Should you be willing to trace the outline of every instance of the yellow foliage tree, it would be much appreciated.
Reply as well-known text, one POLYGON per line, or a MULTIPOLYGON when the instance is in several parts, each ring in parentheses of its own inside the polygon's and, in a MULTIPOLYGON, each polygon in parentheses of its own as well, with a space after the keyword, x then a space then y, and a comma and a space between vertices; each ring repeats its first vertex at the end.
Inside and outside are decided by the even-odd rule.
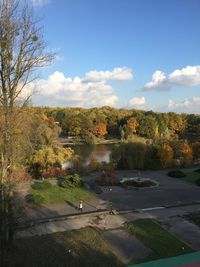
POLYGON ((174 157, 173 150, 169 144, 162 144, 158 150, 157 154, 158 154, 159 159, 163 168, 169 167, 173 160, 173 155, 174 157))
POLYGON ((38 165, 40 168, 40 170, 47 170, 53 167, 61 167, 61 164, 66 162, 71 159, 71 158, 73 154, 73 150, 71 148, 53 147, 55 148, 46 146, 36 152, 32 159, 32 164, 38 165))
POLYGON ((185 141, 180 142, 178 149, 178 151, 180 155, 180 159, 182 164, 185 165, 189 164, 191 163, 193 158, 193 154, 192 149, 188 143, 187 140, 183 140, 185 141))

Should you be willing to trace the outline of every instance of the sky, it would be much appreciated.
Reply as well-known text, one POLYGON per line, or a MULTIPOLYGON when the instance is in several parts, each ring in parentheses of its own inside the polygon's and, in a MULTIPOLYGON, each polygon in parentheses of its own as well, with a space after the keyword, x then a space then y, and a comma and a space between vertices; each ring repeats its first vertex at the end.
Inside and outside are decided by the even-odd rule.
POLYGON ((31 86, 37 88, 37 92, 33 98, 33 104, 40 105, 69 107, 88 107, 111 106, 119 108, 131 108, 169 112, 200 113, 200 0, 194 0, 69 0, 28 0, 33 2, 35 12, 37 16, 42 18, 41 22, 45 39, 49 50, 56 52, 57 56, 52 65, 40 71, 40 79, 31 86))

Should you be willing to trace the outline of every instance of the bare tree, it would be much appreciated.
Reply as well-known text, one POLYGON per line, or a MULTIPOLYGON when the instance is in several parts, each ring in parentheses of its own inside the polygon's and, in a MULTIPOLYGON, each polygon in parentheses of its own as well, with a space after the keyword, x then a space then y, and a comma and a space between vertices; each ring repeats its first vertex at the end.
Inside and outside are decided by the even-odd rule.
MULTIPOLYGON (((13 164, 13 154, 14 148, 13 139, 15 120, 15 110, 17 105, 19 105, 19 100, 22 96, 24 90, 26 90, 28 84, 36 78, 35 71, 37 68, 46 66, 53 59, 54 55, 46 51, 46 45, 44 41, 41 29, 39 26, 39 21, 34 18, 33 14, 33 10, 28 4, 24 4, 25 0, 0 0, 0 110, 2 117, 3 124, 1 133, 3 141, 0 150, 1 154, 0 161, 0 189, 1 193, 0 206, 0 224, 1 230, 0 234, 1 248, 1 252, 6 246, 10 237, 9 220, 11 211, 10 208, 10 188, 9 179, 13 164)), ((25 105, 31 96, 29 95, 21 101, 21 106, 25 105)))

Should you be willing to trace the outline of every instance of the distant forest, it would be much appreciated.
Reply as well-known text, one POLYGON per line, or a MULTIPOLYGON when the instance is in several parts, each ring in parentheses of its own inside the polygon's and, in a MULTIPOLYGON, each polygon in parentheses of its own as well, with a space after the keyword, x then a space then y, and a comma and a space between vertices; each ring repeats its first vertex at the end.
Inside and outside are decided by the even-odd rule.
MULTIPOLYGON (((200 115, 188 114, 164 113, 160 113, 149 111, 118 109, 107 107, 86 109, 82 108, 62 108, 40 107, 28 107, 18 108, 16 107, 13 112, 12 145, 13 143, 12 156, 15 163, 15 172, 17 176, 27 178, 27 172, 34 177, 44 176, 44 172, 60 168, 62 163, 71 160, 76 162, 74 166, 81 163, 74 151, 73 146, 69 146, 65 147, 61 146, 59 140, 63 138, 77 144, 99 144, 108 142, 118 143, 113 150, 111 157, 111 162, 118 168, 125 169, 164 168, 176 166, 186 166, 200 163, 200 115), (21 174, 23 169, 24 175, 21 174)), ((4 127, 4 120, 0 113, 0 131, 2 134, 4 127)), ((3 144, 3 138, 0 134, 0 148, 3 144)), ((79 166, 76 171, 79 173, 79 166)))
POLYGON ((122 140, 130 140, 137 136, 152 140, 162 139, 166 140, 185 139, 189 142, 200 141, 200 115, 190 114, 177 114, 172 112, 166 113, 162 113, 150 111, 119 109, 118 109, 107 107, 87 109, 81 108, 53 108, 47 107, 39 108, 35 108, 47 115, 48 118, 51 118, 58 123, 62 130, 61 133, 62 136, 72 136, 88 143, 94 143, 96 138, 118 138, 122 140))

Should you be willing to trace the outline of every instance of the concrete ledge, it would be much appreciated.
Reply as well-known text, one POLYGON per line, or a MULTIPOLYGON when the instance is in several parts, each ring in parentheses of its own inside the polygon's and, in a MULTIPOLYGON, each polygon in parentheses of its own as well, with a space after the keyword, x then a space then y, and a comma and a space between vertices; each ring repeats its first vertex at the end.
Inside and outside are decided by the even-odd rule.
POLYGON ((68 219, 74 219, 82 217, 96 216, 99 215, 109 214, 110 212, 109 210, 103 209, 99 209, 101 210, 94 211, 84 212, 69 214, 62 215, 45 218, 34 220, 27 221, 21 224, 22 225, 17 225, 16 228, 17 230, 21 230, 38 225, 43 223, 52 222, 60 221, 68 219))
MULTIPOLYGON (((68 214, 56 216, 45 218, 34 220, 27 221, 23 223, 20 224, 22 225, 17 225, 16 228, 18 230, 22 230, 26 229, 30 227, 36 226, 40 224, 51 222, 63 221, 65 220, 76 219, 80 218, 97 216, 102 215, 111 214, 111 213, 111 211, 106 209, 98 209, 100 210, 86 212, 82 212, 70 214, 68 214)), ((112 210, 116 212, 117 215, 121 215, 131 213, 142 213, 141 211, 137 210, 112 210)), ((114 215, 116 214, 114 213, 112 213, 114 215)))

